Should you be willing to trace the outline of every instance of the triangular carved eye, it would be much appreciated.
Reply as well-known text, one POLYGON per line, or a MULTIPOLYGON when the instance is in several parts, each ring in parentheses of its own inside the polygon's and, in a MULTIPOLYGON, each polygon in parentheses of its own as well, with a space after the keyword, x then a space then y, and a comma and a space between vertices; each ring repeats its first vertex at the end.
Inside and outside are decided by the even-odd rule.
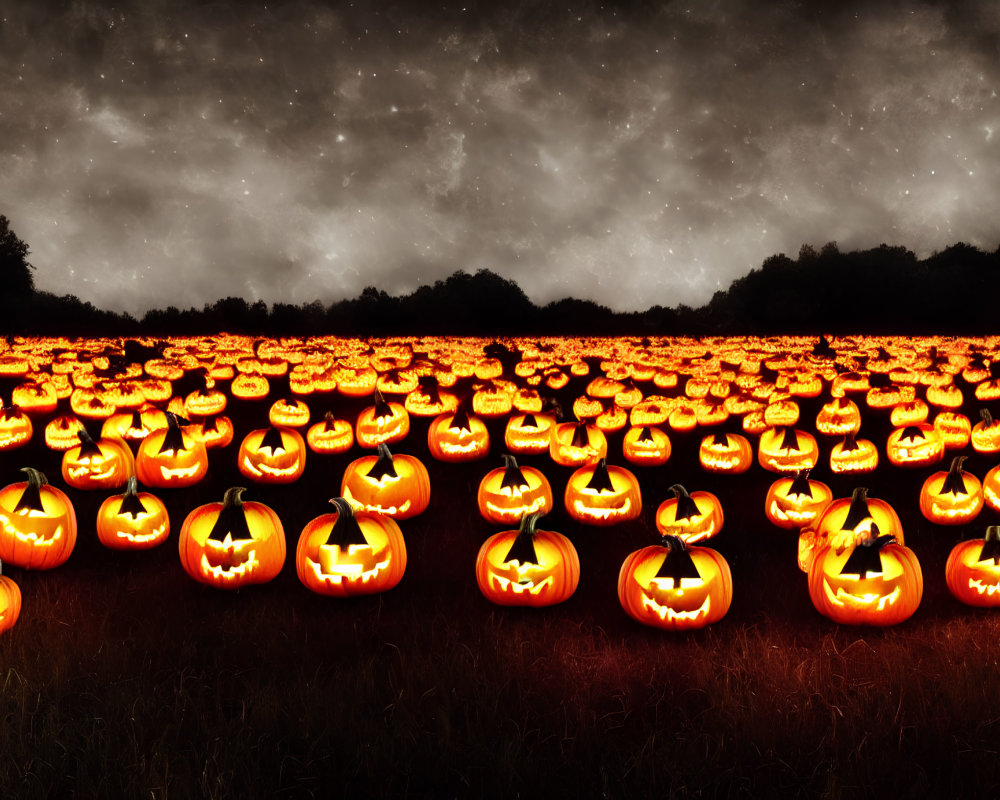
POLYGON ((703 514, 698 506, 696 502, 682 485, 677 484, 670 487, 669 491, 673 493, 677 499, 677 503, 675 515, 675 520, 687 520, 699 517, 703 514))
POLYGON ((673 579, 674 587, 679 586, 682 579, 703 579, 695 564, 685 543, 679 537, 671 536, 663 536, 662 543, 667 549, 664 559, 653 579, 673 579))
POLYGON ((597 492, 614 492, 615 488, 611 477, 607 467, 606 458, 601 458, 595 466, 590 480, 585 488, 597 492))
POLYGON ((121 516, 128 514, 134 519, 140 515, 148 512, 148 510, 143 504, 137 494, 137 481, 135 476, 130 476, 127 484, 127 488, 120 505, 117 514, 121 516))
POLYGON ((877 526, 873 524, 871 530, 873 538, 858 543, 841 569, 840 575, 858 575, 860 579, 865 579, 870 574, 883 574, 883 569, 881 561, 881 549, 885 546, 896 541, 894 536, 890 535, 878 536, 879 530, 877 526))
POLYGON ((378 445, 378 459, 366 475, 366 477, 379 481, 387 477, 397 478, 398 475, 395 469, 392 455, 387 446, 383 443, 378 445))
POLYGON ((262 439, 257 450, 268 450, 272 456, 276 453, 285 451, 284 441, 280 429, 276 427, 270 427, 262 439))
POLYGON ((513 456, 505 454, 503 458, 505 462, 505 470, 503 478, 501 482, 501 488, 514 489, 528 489, 530 486, 516 460, 513 456))
POLYGON ((336 506, 338 515, 336 520, 333 524, 324 545, 337 545, 343 551, 352 545, 370 545, 358 521, 354 515, 353 507, 345 498, 333 498, 329 501, 336 506))
POLYGON ((218 543, 224 542, 228 534, 232 541, 245 541, 253 538, 248 525, 243 507, 241 496, 245 489, 244 487, 234 487, 227 490, 224 497, 223 506, 209 535, 208 539, 218 543))
POLYGON ((541 515, 537 513, 523 514, 518 533, 507 553, 504 557, 502 563, 506 564, 516 561, 522 565, 531 563, 536 565, 540 564, 534 545, 534 537, 537 520, 541 515))

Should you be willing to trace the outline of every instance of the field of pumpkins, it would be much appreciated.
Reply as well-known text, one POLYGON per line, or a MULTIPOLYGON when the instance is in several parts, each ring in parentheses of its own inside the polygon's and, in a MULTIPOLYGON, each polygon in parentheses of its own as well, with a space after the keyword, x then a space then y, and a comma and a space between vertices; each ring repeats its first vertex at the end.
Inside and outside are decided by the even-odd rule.
POLYGON ((724 618, 742 582, 752 582, 752 538, 772 535, 799 576, 816 611, 841 624, 886 626, 904 622, 920 607, 926 581, 968 606, 1000 606, 1000 414, 1000 339, 864 337, 529 339, 494 340, 423 337, 370 340, 333 338, 267 339, 223 334, 167 340, 11 338, 0 350, 0 559, 0 631, 31 611, 15 580, 23 570, 71 571, 76 549, 163 550, 192 579, 225 591, 266 583, 292 568, 304 590, 335 598, 381 593, 397 587, 415 562, 412 541, 419 536, 424 560, 434 553, 434 529, 477 513, 482 525, 450 536, 474 537, 478 553, 456 569, 497 606, 551 606, 572 597, 591 562, 613 563, 622 611, 641 624, 671 630, 700 628, 724 618))

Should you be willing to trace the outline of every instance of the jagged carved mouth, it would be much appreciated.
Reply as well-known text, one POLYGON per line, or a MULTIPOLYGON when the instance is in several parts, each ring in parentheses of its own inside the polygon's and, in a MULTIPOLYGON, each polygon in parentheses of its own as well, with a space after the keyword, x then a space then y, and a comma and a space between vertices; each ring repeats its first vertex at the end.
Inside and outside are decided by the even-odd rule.
POLYGON ((371 548, 367 545, 349 545, 345 554, 337 544, 329 547, 323 546, 318 553, 319 561, 307 557, 306 562, 317 580, 332 586, 340 586, 346 581, 355 584, 366 584, 386 570, 391 562, 391 553, 387 551, 383 559, 376 561, 378 554, 371 554, 371 548), (368 561, 340 561, 341 555, 357 559, 359 550, 367 550, 370 554, 368 561))
POLYGON ((618 507, 598 508, 588 505, 579 499, 574 501, 574 509, 577 514, 585 518, 592 518, 606 520, 615 517, 627 515, 630 511, 632 506, 630 498, 625 498, 623 505, 618 507))
POLYGON ((188 467, 169 468, 165 466, 160 467, 161 474, 163 478, 168 480, 173 479, 192 477, 196 475, 200 465, 196 464, 188 467))
POLYGON ((67 472, 72 479, 88 478, 95 481, 113 477, 116 468, 113 462, 105 470, 100 471, 104 465, 91 465, 69 466, 67 472))
MULTIPOLYGON (((711 607, 710 595, 706 595, 704 600, 700 606, 690 610, 678 609, 660 603, 647 592, 643 592, 642 596, 643 608, 653 612, 663 621, 695 621, 705 617, 709 614, 711 607)), ((678 597, 682 596, 684 590, 677 590, 678 597)))
POLYGON ((161 538, 166 532, 168 524, 164 523, 152 531, 144 533, 134 532, 119 530, 115 532, 116 538, 121 539, 130 543, 138 544, 147 543, 161 538))
POLYGON ((898 585, 888 594, 882 594, 874 592, 855 594, 849 593, 839 586, 835 590, 830 585, 828 580, 824 578, 823 582, 824 594, 829 602, 842 607, 862 609, 875 608, 881 612, 888 606, 894 605, 901 595, 901 589, 898 585))
POLYGON ((487 500, 486 503, 487 510, 496 518, 506 521, 518 521, 525 514, 532 513, 541 509, 545 506, 545 497, 538 497, 528 505, 520 506, 516 508, 506 507, 501 507, 487 500))
POLYGON ((969 578, 969 588, 974 590, 980 595, 991 597, 1000 592, 1000 583, 993 583, 985 582, 979 579, 969 578))
POLYGON ((507 594, 521 595, 528 594, 536 596, 541 594, 547 588, 553 584, 553 576, 549 575, 537 582, 530 578, 522 577, 516 580, 503 576, 490 573, 490 584, 493 589, 507 594))
POLYGON ((249 551, 245 556, 230 547, 223 547, 213 548, 209 545, 210 549, 204 552, 200 563, 202 574, 223 582, 229 582, 246 577, 252 573, 260 563, 257 558, 255 549, 249 551))
MULTIPOLYGON (((34 546, 47 547, 62 539, 64 531, 63 526, 57 523, 51 531, 44 532, 34 531, 25 531, 14 524, 14 520, 6 514, 0 514, 0 523, 5 533, 12 536, 17 540, 34 546)), ((29 511, 25 513, 15 514, 19 518, 32 520, 33 525, 44 524, 48 521, 39 512, 29 511)))

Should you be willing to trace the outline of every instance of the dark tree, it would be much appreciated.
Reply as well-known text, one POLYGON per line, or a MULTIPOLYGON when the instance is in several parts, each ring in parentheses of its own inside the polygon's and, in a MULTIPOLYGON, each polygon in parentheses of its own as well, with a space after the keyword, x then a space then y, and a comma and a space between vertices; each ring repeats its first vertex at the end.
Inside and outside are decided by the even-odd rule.
POLYGON ((31 294, 35 288, 32 274, 33 266, 26 260, 29 250, 28 245, 19 238, 9 227, 9 221, 6 216, 0 215, 0 288, 7 294, 21 296, 31 294))

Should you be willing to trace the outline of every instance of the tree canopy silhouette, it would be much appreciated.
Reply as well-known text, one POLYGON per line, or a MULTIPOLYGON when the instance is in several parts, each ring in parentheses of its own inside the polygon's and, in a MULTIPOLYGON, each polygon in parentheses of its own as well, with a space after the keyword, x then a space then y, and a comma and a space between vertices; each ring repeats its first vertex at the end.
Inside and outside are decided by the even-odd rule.
POLYGON ((21 297, 33 293, 35 288, 32 272, 34 268, 27 260, 29 246, 12 231, 7 217, 0 214, 0 284, 4 293, 21 297))

